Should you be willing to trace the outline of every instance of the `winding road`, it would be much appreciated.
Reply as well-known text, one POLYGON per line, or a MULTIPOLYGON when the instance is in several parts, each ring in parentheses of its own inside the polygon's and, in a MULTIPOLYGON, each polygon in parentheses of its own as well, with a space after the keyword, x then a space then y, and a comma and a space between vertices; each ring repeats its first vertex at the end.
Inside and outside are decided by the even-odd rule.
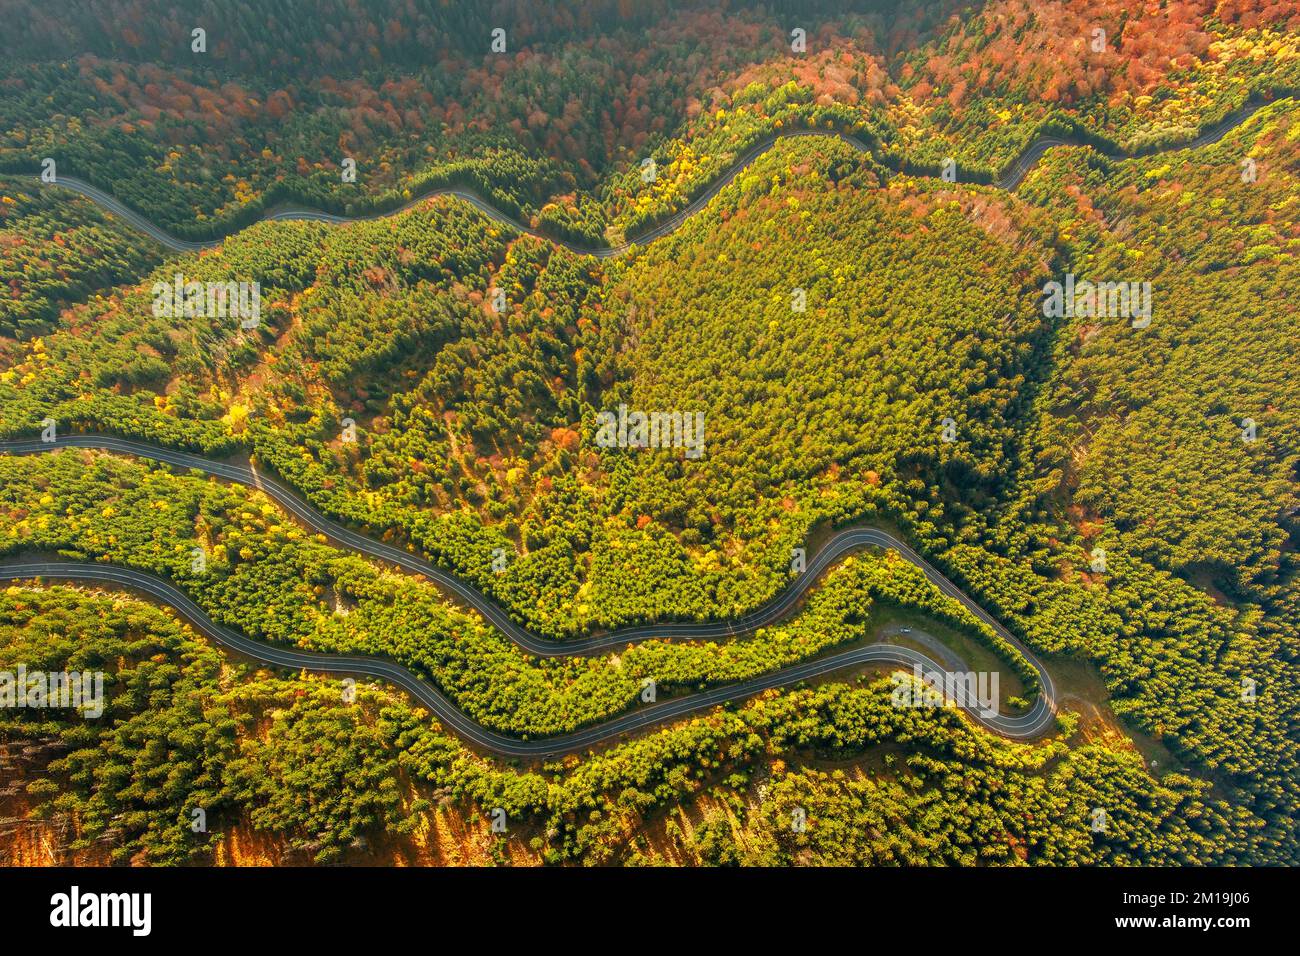
MULTIPOLYGON (((869 547, 893 550, 916 567, 943 593, 961 603, 1025 657, 1037 674, 1040 686, 1030 710, 1020 715, 988 714, 974 701, 957 701, 973 720, 988 729, 1016 740, 1040 736, 1053 726, 1057 695, 1050 673, 1026 646, 914 550, 884 529, 870 526, 847 527, 833 535, 807 563, 806 570, 771 602, 733 621, 667 623, 635 627, 563 642, 547 640, 523 628, 498 604, 469 583, 411 553, 352 530, 322 514, 287 487, 243 464, 215 461, 196 455, 112 435, 67 435, 52 442, 17 440, 0 442, 0 454, 24 455, 77 448, 137 456, 204 473, 261 490, 306 526, 340 546, 422 576, 483 616, 522 649, 538 656, 566 656, 607 651, 648 640, 694 640, 745 636, 788 616, 820 576, 844 555, 869 547)), ((385 679, 409 692, 451 729, 478 746, 507 756, 545 757, 580 751, 623 735, 725 702, 740 700, 770 688, 786 686, 866 663, 919 667, 927 674, 941 675, 945 669, 920 652, 896 645, 874 644, 813 659, 748 680, 647 705, 567 735, 531 740, 514 738, 478 724, 462 712, 453 701, 419 675, 392 661, 373 657, 317 653, 279 647, 251 639, 217 623, 181 590, 159 577, 123 567, 64 561, 19 561, 0 564, 0 580, 51 578, 128 587, 174 608, 201 633, 232 650, 268 664, 331 673, 348 673, 385 679)))
MULTIPOLYGON (((646 245, 677 230, 780 139, 808 137, 837 138, 860 152, 871 154, 885 167, 900 171, 904 165, 854 136, 835 130, 796 130, 768 136, 751 147, 683 209, 630 240, 615 246, 591 247, 547 235, 495 207, 475 191, 451 186, 432 188, 395 209, 359 216, 349 217, 310 208, 286 206, 267 210, 258 221, 307 220, 338 224, 371 220, 397 215, 437 196, 451 196, 461 199, 492 220, 518 231, 559 245, 577 254, 605 258, 620 256, 636 245, 646 245)), ((1088 141, 1081 137, 1039 136, 1029 144, 990 185, 1012 192, 1050 149, 1066 146, 1090 146, 1109 158, 1120 159, 1162 152, 1200 148, 1216 142, 1274 100, 1254 96, 1241 107, 1186 142, 1128 152, 1100 141, 1088 141)), ((107 192, 77 177, 58 176, 55 184, 85 197, 173 251, 190 252, 217 246, 237 229, 211 240, 185 240, 172 235, 107 192)), ((13 174, 40 182, 38 174, 13 174)), ((932 175, 932 170, 912 170, 917 173, 932 175)))
MULTIPOLYGON (((820 575, 846 554, 869 547, 894 550, 923 573, 942 593, 960 602, 1026 658, 1037 674, 1040 686, 1031 709, 1022 715, 986 714, 975 701, 958 701, 972 719, 989 730, 1017 740, 1038 737, 1053 726, 1058 694, 1049 672, 1027 647, 909 546, 882 528, 856 525, 837 532, 809 562, 806 570, 769 604, 732 621, 675 622, 635 627, 564 642, 549 641, 523 628, 506 611, 471 584, 409 552, 358 533, 324 516, 287 487, 239 463, 213 461, 196 455, 107 435, 70 435, 49 443, 33 440, 0 441, 0 453, 20 455, 79 448, 139 456, 260 489, 300 521, 338 545, 422 576, 480 614, 526 652, 542 657, 597 653, 648 640, 691 640, 742 637, 789 615, 820 575)), ((265 644, 218 624, 179 588, 158 577, 127 568, 65 561, 12 560, 0 565, 0 581, 48 578, 128 587, 172 607, 198 631, 227 648, 270 665, 381 678, 405 690, 433 712, 444 725, 479 747, 507 756, 546 757, 581 751, 636 731, 713 706, 864 664, 919 666, 926 674, 941 674, 944 669, 917 650, 890 644, 877 644, 823 656, 747 680, 645 706, 566 735, 525 741, 479 725, 421 676, 392 661, 371 657, 315 653, 265 644)), ((336 224, 393 216, 436 196, 456 196, 499 224, 558 244, 577 254, 608 258, 672 234, 780 139, 795 137, 835 137, 898 172, 904 165, 857 138, 838 131, 807 130, 771 135, 749 149, 683 209, 624 244, 591 248, 550 237, 492 206, 475 192, 457 187, 433 188, 395 210, 351 218, 315 209, 284 207, 266 211, 262 220, 313 220, 336 224)), ((998 189, 1014 191, 1051 148, 1088 145, 1112 159, 1201 147, 1216 143, 1273 99, 1260 97, 1248 103, 1184 143, 1130 152, 1077 137, 1039 136, 990 184, 998 189)), ((224 237, 199 242, 175 237, 104 190, 77 178, 60 176, 55 184, 82 195, 173 251, 192 252, 218 245, 224 237)))

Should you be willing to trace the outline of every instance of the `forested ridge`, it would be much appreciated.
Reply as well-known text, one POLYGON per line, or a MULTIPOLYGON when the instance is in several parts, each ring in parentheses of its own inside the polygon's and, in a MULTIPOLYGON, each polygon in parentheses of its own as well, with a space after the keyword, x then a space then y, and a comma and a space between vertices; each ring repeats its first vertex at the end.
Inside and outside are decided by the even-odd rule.
POLYGON ((177 235, 208 238, 248 224, 278 203, 298 203, 353 215, 395 207, 414 194, 441 185, 463 185, 552 235, 597 245, 607 236, 633 235, 678 210, 751 145, 788 128, 837 129, 864 136, 904 164, 931 169, 952 158, 963 179, 995 175, 1040 131, 1073 131, 1133 149, 1180 141, 1256 96, 1300 88, 1294 8, 1229 0, 1134 5, 1115 0, 1060 2, 802 4, 719 11, 687 2, 663 21, 661 6, 558 4, 541 11, 519 3, 471 11, 464 5, 403 4, 355 10, 334 4, 306 19, 271 1, 235 12, 216 2, 182 12, 139 0, 123 0, 49 25, 44 11, 15 12, 0 107, 0 170, 34 172, 48 156, 67 174, 88 178, 177 235), (204 21, 211 36, 203 53, 194 53, 190 33, 204 21), (358 164, 355 182, 340 175, 345 158, 358 164), (505 51, 491 51, 496 29, 505 30, 505 51), (791 30, 804 31, 797 53, 791 30))
POLYGON ((53 335, 14 345, 16 362, 0 378, 7 391, 3 423, 15 435, 47 416, 74 428, 123 432, 220 455, 244 447, 328 512, 380 531, 398 530, 511 607, 532 627, 558 635, 665 618, 733 616, 773 596, 789 574, 790 554, 817 524, 891 507, 885 491, 897 480, 931 475, 978 504, 1003 480, 1026 364, 1046 328, 1032 313, 1032 278, 1046 275, 1028 254, 998 249, 997 235, 967 217, 996 219, 997 199, 968 206, 922 182, 895 185, 907 209, 876 193, 874 173, 861 168, 851 149, 834 141, 793 141, 764 157, 701 218, 634 261, 604 265, 527 238, 514 241, 456 202, 442 200, 389 221, 332 229, 312 224, 264 224, 178 267, 199 278, 229 269, 261 280, 268 315, 251 333, 221 319, 194 318, 192 330, 149 312, 149 280, 117 297, 87 304, 76 322, 95 334, 53 335), (671 407, 684 400, 708 410, 712 452, 699 460, 598 450, 593 440, 595 412, 608 406, 671 407), (809 312, 791 313, 786 243, 798 242, 809 312), (947 294, 978 295, 950 316, 930 284, 947 271, 947 294), (673 272, 687 243, 698 260, 696 288, 673 272), (871 337, 857 329, 854 302, 875 301, 871 337), (856 407, 879 407, 879 418, 852 430, 856 407), (949 241, 965 249, 963 270, 947 270, 949 241), (747 261, 711 250, 709 243, 746 248, 747 261), (943 441, 943 419, 960 419, 956 442, 943 441), (489 288, 503 291, 509 311, 495 315, 489 288), (356 421, 356 442, 341 441, 345 418, 356 421), (817 385, 823 364, 834 354, 835 375, 817 385), (492 564, 497 548, 510 555, 500 573, 492 564), (930 234, 904 236, 919 217, 930 234))
POLYGON ((152 243, 111 220, 88 201, 69 202, 37 187, 6 184, 0 191, 0 287, 0 335, 23 337, 46 330, 56 323, 61 308, 130 281, 159 262, 162 254, 152 243))
POLYGON ((645 642, 605 656, 533 659, 470 611, 450 606, 438 591, 421 580, 381 571, 362 559, 329 546, 264 499, 248 500, 244 490, 115 458, 71 453, 42 460, 34 472, 20 459, 0 458, 5 495, 0 502, 13 522, 0 540, 0 553, 55 552, 68 557, 103 560, 166 576, 182 586, 213 619, 260 640, 323 651, 368 653, 393 659, 427 676, 480 724, 524 738, 558 735, 613 716, 633 705, 648 679, 664 694, 736 682, 869 637, 875 600, 924 612, 997 649, 998 637, 961 605, 941 595, 914 567, 872 552, 851 557, 834 567, 796 616, 760 630, 752 639, 722 643, 645 642), (200 569, 193 566, 196 547, 206 556, 200 569))
POLYGON ((361 684, 346 703, 337 681, 273 675, 233 664, 163 612, 136 601, 55 588, 36 591, 12 586, 0 594, 0 660, 112 669, 112 727, 59 719, 32 723, 5 717, 0 738, 41 739, 48 762, 32 795, 44 797, 36 821, 74 813, 80 825, 68 849, 73 857, 162 864, 209 862, 228 854, 233 831, 267 835, 278 849, 270 861, 364 861, 378 850, 421 862, 463 854, 478 862, 629 863, 697 861, 708 864, 977 864, 1231 863, 1253 858, 1262 822, 1208 793, 1205 784, 1175 773, 1154 781, 1134 752, 1111 737, 1071 749, 1059 740, 1035 746, 1007 744, 976 731, 949 710, 893 708, 888 681, 868 680, 764 697, 624 744, 584 760, 574 758, 528 770, 499 767, 470 753, 385 689, 361 684), (887 740, 903 743, 912 756, 887 755, 878 768, 846 774, 799 766, 810 752, 844 759, 887 740), (1086 821, 1097 804, 1115 807, 1114 824, 1105 836, 1090 835, 1086 821), (448 816, 469 818, 459 845, 442 846, 448 816), (644 825, 667 812, 668 841, 657 839, 644 825), (490 833, 487 821, 499 810, 508 824, 505 834, 490 833), (792 832, 789 822, 796 808, 808 817, 803 832, 792 832), (206 830, 191 828, 195 808, 205 810, 206 830), (141 745, 161 738, 171 741, 167 748, 141 745))
MULTIPOLYGON (((45 739, 60 757, 24 791, 30 813, 79 820, 75 852, 170 863, 222 861, 222 841, 190 838, 183 808, 200 799, 217 808, 215 834, 247 826, 318 862, 424 851, 456 814, 488 859, 638 863, 1295 863, 1299 733, 1295 308, 1300 109, 1279 97, 1213 146, 1119 160, 1082 146, 1050 150, 1013 194, 978 184, 1042 131, 1069 130, 1134 149, 1183 140, 1263 91, 1293 88, 1298 22, 1293 4, 1027 4, 1007 0, 891 32, 870 8, 810 23, 807 56, 790 55, 786 10, 684 11, 675 28, 604 30, 604 5, 566 20, 563 5, 518 34, 518 53, 396 79, 379 71, 434 35, 375 29, 372 51, 309 21, 276 27, 278 53, 221 80, 179 56, 141 57, 152 36, 59 63, 36 18, 23 27, 45 66, 1 79, 0 166, 31 169, 50 141, 113 177, 114 193, 178 231, 236 224, 281 198, 361 211, 401 197, 421 177, 456 177, 555 235, 617 239, 678 210, 755 142, 792 126, 852 130, 927 173, 894 172, 835 138, 782 139, 671 235, 614 261, 588 258, 500 226, 451 197, 355 225, 260 222, 201 254, 164 254, 93 208, 32 186, 0 181, 0 434, 99 431, 256 463, 336 519, 419 552, 476 585, 528 627, 557 641, 630 624, 734 618, 765 603, 791 580, 793 557, 833 526, 864 519, 891 526, 1040 655, 1095 667, 1112 721, 1069 699, 1056 736, 1032 747, 1003 743, 951 713, 899 710, 875 675, 775 693, 557 764, 521 768, 473 754, 388 690, 370 687, 346 710, 334 683, 236 666, 165 614, 129 598, 61 587, 7 589, 0 650, 16 662, 92 653, 127 670, 106 723, 5 715, 4 740, 45 739), (224 317, 154 315, 151 286, 178 273, 199 281, 259 281, 263 316, 250 330, 224 317), (705 453, 601 446, 596 415, 618 407, 705 413, 705 453), (1043 310, 1045 284, 1066 277, 1150 282, 1152 322, 1043 310), (333 155, 340 137, 383 152, 383 173, 340 192, 333 155), (348 81, 306 76, 294 60, 339 55, 379 72, 348 81), (164 755, 140 743, 170 725, 187 746, 164 755), (137 760, 169 783, 152 788, 122 783, 137 760), (512 832, 498 840, 484 822, 493 807, 506 808, 512 832), (1095 61, 1084 55, 1095 24, 1110 38, 1095 61), (1094 807, 1109 807, 1111 831, 1089 832, 1094 807), (353 765, 373 787, 330 783, 353 765), (956 182, 928 173, 955 155, 956 182), (56 88, 64 111, 52 118, 41 103, 56 88)), ((628 709, 649 676, 668 694, 728 682, 866 640, 900 613, 993 648, 987 628, 939 597, 907 564, 867 551, 834 567, 795 616, 740 642, 642 644, 611 656, 536 660, 430 586, 314 539, 259 493, 132 458, 71 451, 0 459, 0 550, 111 561, 169 577, 216 619, 272 644, 382 654, 425 674, 479 722, 519 736, 561 733, 628 709)), ((189 31, 166 15, 149 27, 184 47, 189 31)), ((479 30, 431 15, 428 31, 479 30)))

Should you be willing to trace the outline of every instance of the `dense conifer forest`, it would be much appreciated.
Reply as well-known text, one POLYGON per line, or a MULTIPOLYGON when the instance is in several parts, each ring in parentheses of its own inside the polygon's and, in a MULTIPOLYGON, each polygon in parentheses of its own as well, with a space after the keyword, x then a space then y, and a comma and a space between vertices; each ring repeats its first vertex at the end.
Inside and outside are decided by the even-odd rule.
POLYGON ((775 865, 1296 864, 1300 804, 1300 383, 1295 355, 1300 242, 1300 7, 1242 0, 826 4, 564 3, 325 3, 308 19, 281 3, 106 1, 53 24, 48 10, 19 0, 0 64, 0 440, 94 432, 252 466, 346 527, 420 556, 474 587, 529 631, 559 645, 630 626, 736 621, 779 598, 834 529, 863 523, 893 532, 1017 638, 1014 644, 897 553, 869 547, 834 562, 785 618, 741 637, 648 641, 596 654, 535 657, 454 593, 334 542, 257 488, 132 455, 85 449, 0 455, 0 564, 36 558, 107 563, 170 580, 216 621, 270 646, 373 655, 403 664, 482 726, 527 741, 589 728, 638 708, 648 682, 669 700, 885 640, 1001 672, 1003 713, 1024 713, 1044 691, 1030 656, 1056 678, 1057 719, 1037 740, 1009 741, 952 708, 895 707, 891 666, 859 667, 726 704, 561 758, 532 761, 481 752, 392 685, 265 667, 223 649, 170 609, 129 591, 32 578, 0 588, 0 671, 104 671, 108 707, 98 719, 63 710, 0 709, 0 862, 193 864, 342 862, 775 865), (619 408, 703 416, 702 447, 609 447, 598 423, 619 408), (252 324, 211 309, 160 311, 158 288, 184 283, 257 283, 261 312, 252 324), (1067 281, 1148 284, 1148 315, 1046 307, 1047 288, 1067 281), (90 198, 37 178, 47 157, 169 234, 207 247, 172 249, 90 198), (1057 138, 1009 189, 997 179, 1043 137, 1057 138), (303 206, 356 221, 261 220, 303 206))

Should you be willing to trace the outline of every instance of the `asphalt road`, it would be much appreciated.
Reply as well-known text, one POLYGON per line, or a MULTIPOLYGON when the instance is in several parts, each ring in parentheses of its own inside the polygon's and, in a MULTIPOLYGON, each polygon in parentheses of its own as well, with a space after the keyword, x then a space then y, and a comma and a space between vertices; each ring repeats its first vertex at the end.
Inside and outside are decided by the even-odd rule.
MULTIPOLYGON (((622 255, 635 245, 646 245, 677 230, 688 219, 704 208, 715 196, 778 140, 795 137, 828 137, 840 139, 862 153, 873 153, 883 166, 898 165, 860 139, 834 130, 797 130, 767 137, 754 145, 683 209, 621 245, 591 247, 546 235, 498 209, 472 190, 456 187, 438 187, 430 190, 394 209, 353 218, 310 208, 287 206, 267 210, 260 220, 312 220, 336 224, 370 220, 398 214, 436 196, 456 196, 493 220, 516 231, 553 242, 577 254, 605 258, 622 255)), ((1157 148, 1126 152, 1076 137, 1040 136, 1028 145, 990 185, 1006 190, 1016 189, 1047 151, 1055 147, 1089 145, 1112 159, 1202 147, 1217 142, 1269 101, 1252 97, 1244 106, 1185 142, 1157 148)), ((175 237, 109 193, 84 180, 69 176, 59 176, 55 184, 84 196, 158 242, 174 251, 195 251, 219 245, 224 237, 197 241, 175 237)), ((35 174, 18 174, 26 178, 40 180, 35 174)))
MULTIPOLYGON (((353 531, 323 515, 288 488, 242 464, 214 461, 188 453, 107 435, 68 435, 48 444, 39 440, 0 441, 0 453, 22 455, 74 448, 93 449, 147 458, 260 489, 308 527, 338 545, 422 576, 483 616, 520 647, 537 656, 565 656, 608 651, 650 639, 693 640, 741 637, 788 616, 815 581, 842 556, 869 547, 892 550, 921 570, 939 590, 963 604, 1024 656, 1038 674, 1040 688, 1029 711, 1019 715, 984 714, 974 701, 963 708, 977 723, 1004 736, 1021 739, 1039 736, 1052 727, 1057 695, 1051 676, 1033 652, 909 546, 880 527, 858 526, 841 529, 807 561, 806 569, 774 600, 750 613, 730 621, 674 622, 628 628, 570 641, 552 641, 529 632, 496 603, 471 584, 409 552, 353 531)), ((768 688, 791 685, 840 670, 871 663, 921 667, 925 673, 942 673, 944 669, 923 654, 905 647, 879 644, 821 657, 774 671, 754 679, 635 708, 628 713, 567 735, 536 740, 520 740, 479 725, 421 676, 392 661, 369 657, 312 653, 260 643, 216 623, 178 588, 158 577, 123 567, 60 561, 21 561, 0 566, 0 581, 43 577, 126 586, 173 607, 202 633, 233 650, 265 663, 330 673, 348 673, 385 679, 411 693, 451 729, 478 746, 506 755, 539 757, 580 751, 627 733, 725 702, 743 699, 768 688)))
MULTIPOLYGON (((1015 738, 1035 737, 1052 726, 1057 692, 1046 668, 1020 641, 912 549, 880 527, 857 526, 840 530, 808 563, 807 570, 769 604, 733 621, 673 622, 631 628, 559 643, 532 634, 472 585, 402 549, 368 538, 325 517, 288 488, 248 467, 109 436, 81 435, 62 438, 50 445, 37 441, 0 442, 0 453, 27 454, 72 447, 91 448, 146 457, 261 489, 301 521, 337 544, 423 576, 483 616, 519 646, 538 657, 598 653, 649 639, 690 640, 741 637, 787 616, 818 577, 844 555, 868 547, 894 550, 924 573, 942 592, 962 603, 1023 654, 1039 675, 1040 690, 1030 711, 1020 716, 985 716, 975 707, 966 708, 974 720, 991 730, 1015 738)), ((922 666, 929 673, 943 670, 926 656, 907 648, 881 644, 819 658, 751 680, 646 706, 569 735, 534 741, 518 740, 477 725, 425 679, 390 661, 288 650, 260 643, 216 624, 178 589, 163 580, 130 569, 65 562, 31 562, 0 567, 0 579, 45 577, 120 584, 140 591, 172 606, 207 636, 252 658, 282 666, 378 677, 402 687, 431 709, 447 726, 486 749, 513 756, 555 755, 582 750, 626 733, 773 687, 786 686, 846 668, 869 663, 922 666)), ((1267 100, 1253 97, 1246 105, 1184 143, 1128 153, 1073 137, 1039 136, 990 184, 1005 190, 1015 190, 1048 150, 1061 146, 1090 145, 1112 158, 1203 147, 1214 143, 1251 117, 1267 100)), ((633 244, 592 248, 548 237, 496 209, 471 190, 450 187, 435 189, 392 211, 350 218, 318 210, 288 207, 268 211, 262 219, 350 222, 396 214, 436 195, 454 195, 494 220, 517 231, 553 241, 579 254, 608 257, 624 254, 633 244)), ((771 136, 753 146, 683 210, 636 237, 634 244, 645 244, 674 232, 781 138, 804 136, 836 137, 864 153, 874 150, 860 139, 838 132, 811 130, 771 136)), ((174 237, 105 191, 77 178, 59 177, 57 184, 83 195, 172 250, 194 251, 218 245, 221 240, 191 241, 174 237)))

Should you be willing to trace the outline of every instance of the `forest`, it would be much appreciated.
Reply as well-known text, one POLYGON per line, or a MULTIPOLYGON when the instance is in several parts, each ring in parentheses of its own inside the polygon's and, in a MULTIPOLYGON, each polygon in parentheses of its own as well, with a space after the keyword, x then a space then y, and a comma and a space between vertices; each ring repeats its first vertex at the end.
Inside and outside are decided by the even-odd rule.
POLYGON ((350 215, 393 209, 412 197, 449 185, 466 188, 552 236, 598 246, 604 238, 633 237, 680 209, 748 147, 790 129, 834 129, 866 138, 900 167, 933 168, 952 157, 963 179, 989 178, 1005 167, 1038 132, 1070 131, 1129 148, 1150 148, 1188 138, 1252 98, 1300 89, 1300 57, 1293 4, 1196 0, 1147 5, 1105 0, 1076 3, 1005 0, 975 5, 952 2, 779 3, 719 10, 708 4, 624 3, 494 4, 490 11, 443 3, 324 4, 306 19, 281 2, 191 4, 186 12, 153 0, 117 0, 53 22, 40 6, 23 0, 0 44, 0 171, 34 173, 48 156, 64 174, 88 179, 185 239, 225 235, 283 204, 299 204, 350 215), (211 24, 203 52, 195 52, 187 18, 211 24), (505 30, 505 50, 491 50, 492 30, 505 30), (344 159, 355 162, 355 180, 344 179, 344 159), (792 28, 805 34, 798 52, 792 28))
POLYGON ((437 845, 459 805, 478 862, 678 863, 680 855, 708 865, 768 864, 1206 864, 1240 862, 1261 851, 1261 821, 1207 793, 1206 784, 1175 773, 1153 780, 1133 752, 1106 738, 1072 749, 1058 739, 1036 746, 1006 744, 982 734, 948 711, 891 707, 888 681, 872 680, 769 696, 632 741, 592 757, 525 770, 491 765, 430 724, 426 716, 379 687, 359 685, 354 702, 345 703, 336 682, 303 676, 278 677, 237 664, 236 680, 221 679, 230 662, 163 612, 134 600, 55 589, 0 591, 0 661, 33 660, 48 666, 113 664, 112 726, 54 720, 17 728, 7 716, 0 732, 50 740, 49 777, 29 789, 40 802, 37 820, 72 811, 83 823, 72 850, 85 858, 165 864, 210 862, 231 852, 239 831, 265 833, 280 848, 276 858, 302 862, 357 861, 380 848, 415 862, 438 861, 453 848, 437 845), (800 767, 800 754, 852 755, 886 739, 906 743, 915 753, 854 776, 800 767), (1114 823, 1103 836, 1090 834, 1086 821, 1096 805, 1112 807, 1114 823), (666 806, 681 810, 664 821, 668 845, 639 831, 666 806), (505 811, 506 833, 493 834, 486 821, 496 809, 505 811), (801 833, 787 823, 796 807, 808 817, 801 833), (205 830, 191 827, 195 808, 205 810, 205 830), (768 794, 757 811, 749 809, 755 792, 768 794), (162 738, 173 742, 166 749, 141 744, 162 738))
MULTIPOLYGON (((11 36, 0 80, 0 439, 94 431, 253 464, 347 526, 420 554, 486 593, 521 624, 556 643, 629 625, 733 619, 765 604, 791 582, 793 553, 856 521, 892 528, 1055 670, 1094 675, 1100 699, 1072 690, 1050 735, 1029 745, 1004 741, 953 712, 890 708, 887 674, 871 670, 774 692, 559 761, 529 765, 477 754, 392 688, 367 684, 346 704, 332 679, 260 669, 209 644, 170 613, 127 594, 28 581, 0 593, 0 665, 101 666, 111 672, 108 720, 0 713, 0 757, 39 741, 43 760, 0 794, 0 811, 47 827, 75 819, 69 858, 173 864, 226 862, 251 833, 275 860, 758 865, 1295 864, 1300 775, 1300 428, 1294 356, 1300 188, 1300 12, 1288 2, 1040 3, 811 5, 804 54, 789 48, 795 5, 613 4, 367 5, 362 26, 341 29, 353 6, 328 3, 310 20, 262 0, 265 27, 235 18, 197 61, 181 14, 144 0, 111 0, 55 31, 35 4, 11 36), (619 407, 705 413, 707 454, 600 446, 597 415, 619 407), (1044 312, 1044 285, 1067 275, 1151 282, 1151 325, 1044 312), (156 315, 149 290, 177 273, 199 282, 259 282, 261 323, 156 315), (26 177, 49 155, 180 237, 222 239, 202 252, 169 252, 90 202, 26 177), (256 219, 283 203, 355 215, 390 210, 443 185, 465 187, 544 236, 523 235, 452 195, 346 225, 256 219), (635 236, 686 208, 758 144, 795 129, 851 135, 779 138, 669 234, 606 259, 577 253, 544 237, 593 246, 635 236), (1049 149, 1013 191, 990 180, 1044 132, 1093 144, 1049 149), (1215 143, 1169 150, 1250 101, 1260 108, 1215 143), (489 52, 490 16, 506 18, 509 55, 489 52), (192 807, 208 808, 209 833, 189 830, 192 807), (512 823, 504 838, 486 822, 498 807, 512 823), (346 155, 359 159, 356 184, 338 177, 346 155), (1113 825, 1101 835, 1087 821, 1100 805, 1113 825)), ((378 565, 308 532, 262 492, 129 456, 74 450, 0 458, 0 560, 34 554, 110 562, 167 577, 218 621, 271 645, 382 655, 418 671, 482 725, 525 738, 563 733, 628 711, 648 677, 668 695, 717 686, 876 639, 890 621, 923 621, 1004 665, 1033 696, 1033 670, 996 632, 889 553, 869 549, 835 564, 791 617, 741 640, 642 643, 608 655, 536 659, 426 580, 378 565)))

